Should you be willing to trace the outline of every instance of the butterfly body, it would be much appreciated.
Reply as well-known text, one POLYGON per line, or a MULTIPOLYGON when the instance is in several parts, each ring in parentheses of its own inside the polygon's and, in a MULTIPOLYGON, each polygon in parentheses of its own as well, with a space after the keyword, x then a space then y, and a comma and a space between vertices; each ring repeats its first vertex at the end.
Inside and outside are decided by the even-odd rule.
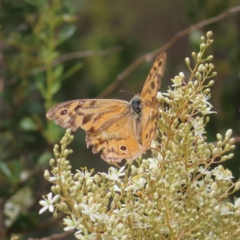
POLYGON ((55 120, 56 123, 65 128, 69 128, 73 131, 75 131, 80 127, 86 131, 86 139, 87 147, 92 146, 92 152, 97 153, 101 151, 101 156, 105 161, 112 162, 119 162, 123 159, 132 160, 146 152, 150 147, 151 142, 155 136, 157 124, 158 114, 157 101, 156 97, 158 89, 160 85, 160 79, 163 75, 165 64, 166 55, 163 51, 157 58, 151 70, 143 87, 141 94, 135 95, 130 102, 114 99, 86 99, 69 101, 58 105, 50 109, 47 113, 47 117, 51 120, 55 120))

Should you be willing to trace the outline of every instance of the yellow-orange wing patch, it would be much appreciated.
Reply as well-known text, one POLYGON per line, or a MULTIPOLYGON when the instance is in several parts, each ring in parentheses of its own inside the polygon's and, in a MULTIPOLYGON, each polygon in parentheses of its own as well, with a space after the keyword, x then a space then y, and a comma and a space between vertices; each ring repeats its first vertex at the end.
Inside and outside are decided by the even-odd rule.
POLYGON ((161 52, 157 57, 144 84, 142 91, 140 95, 140 96, 142 100, 142 117, 141 121, 142 125, 142 143, 143 149, 147 150, 148 149, 150 148, 151 141, 154 139, 156 131, 158 115, 158 105, 156 97, 161 84, 161 79, 163 76, 165 68, 166 60, 166 54, 165 52, 161 52))

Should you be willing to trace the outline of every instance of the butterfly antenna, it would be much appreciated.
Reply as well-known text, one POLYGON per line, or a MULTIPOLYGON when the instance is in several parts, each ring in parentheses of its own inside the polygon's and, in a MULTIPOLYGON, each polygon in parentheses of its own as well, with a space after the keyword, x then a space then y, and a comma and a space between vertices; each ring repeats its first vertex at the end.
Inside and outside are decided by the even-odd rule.
POLYGON ((120 93, 124 92, 122 93, 132 94, 133 96, 136 95, 132 92, 127 91, 123 90, 120 90, 119 93, 120 93))

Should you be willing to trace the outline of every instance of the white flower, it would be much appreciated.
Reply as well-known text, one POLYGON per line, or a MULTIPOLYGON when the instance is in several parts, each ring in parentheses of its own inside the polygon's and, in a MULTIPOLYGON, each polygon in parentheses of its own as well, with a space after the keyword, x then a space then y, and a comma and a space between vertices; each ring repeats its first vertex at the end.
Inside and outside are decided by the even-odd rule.
POLYGON ((164 100, 164 98, 161 92, 158 92, 157 94, 157 98, 160 102, 163 98, 164 100))
POLYGON ((148 158, 147 161, 148 159, 149 167, 149 171, 155 174, 157 174, 159 171, 159 165, 162 160, 162 155, 159 154, 157 157, 148 158))
POLYGON ((123 172, 125 168, 125 166, 124 166, 119 169, 119 170, 113 167, 110 167, 108 171, 108 174, 106 174, 106 178, 108 178, 110 180, 119 182, 120 181, 121 181, 120 177, 125 176, 125 173, 123 172))
POLYGON ((216 167, 212 172, 213 175, 216 176, 217 181, 218 180, 223 180, 227 181, 232 182, 231 179, 234 178, 231 173, 227 168, 226 170, 219 168, 221 167, 216 167))
POLYGON ((134 207, 134 209, 130 206, 126 206, 123 204, 121 209, 115 209, 111 212, 113 212, 115 216, 115 220, 116 219, 118 215, 121 219, 128 218, 129 216, 133 216, 131 217, 136 221, 138 221, 140 219, 140 215, 138 214, 138 210, 142 208, 144 206, 140 205, 136 207, 134 207), (134 212, 131 211, 134 210, 134 212))
POLYGON ((140 222, 136 222, 138 223, 133 223, 133 228, 142 229, 146 229, 151 227, 153 225, 149 224, 140 222))
POLYGON ((84 178, 88 178, 92 176, 90 175, 94 174, 90 171, 85 170, 81 171, 82 170, 76 170, 79 174, 80 176, 84 178))
POLYGON ((44 196, 44 200, 42 200, 39 202, 43 207, 44 208, 40 209, 39 214, 41 214, 47 210, 47 209, 51 212, 55 211, 54 210, 54 206, 53 205, 59 197, 59 195, 55 195, 52 199, 52 192, 50 192, 47 196, 47 200, 44 196))
POLYGON ((122 193, 122 189, 120 188, 118 187, 120 186, 114 185, 113 188, 114 191, 117 192, 122 193))
POLYGON ((109 221, 109 216, 107 214, 103 213, 99 214, 97 212, 95 217, 100 221, 98 222, 100 222, 104 223, 109 221))
POLYGON ((77 239, 84 240, 88 239, 89 240, 95 240, 99 239, 99 235, 95 234, 97 233, 92 233, 88 235, 84 235, 80 234, 79 230, 76 234, 75 232, 75 236, 77 239))
POLYGON ((234 213, 230 211, 230 210, 227 206, 223 206, 222 208, 221 206, 220 213, 221 211, 220 215, 227 215, 234 214, 234 213))
POLYGON ((98 218, 98 214, 94 214, 97 212, 96 206, 94 203, 92 206, 86 205, 88 204, 81 203, 80 206, 82 208, 81 212, 84 214, 89 216, 92 221, 95 221, 96 218, 98 218))
POLYGON ((204 115, 213 114, 211 113, 216 113, 216 111, 211 111, 211 107, 209 107, 204 110, 200 112, 204 115))
POLYGON ((200 101, 207 105, 211 108, 213 107, 208 101, 210 98, 211 97, 209 93, 208 95, 203 94, 199 94, 198 99, 199 97, 200 101))
POLYGON ((77 231, 75 234, 74 234, 77 239, 85 239, 85 235, 84 237, 81 233, 82 233, 82 230, 77 231))
POLYGON ((75 218, 75 220, 73 220, 69 218, 64 218, 63 220, 65 225, 67 225, 64 229, 64 231, 67 231, 75 229, 77 227, 78 223, 75 218))
POLYGON ((239 208, 240 210, 240 198, 234 198, 235 208, 239 208))
POLYGON ((182 85, 184 77, 184 75, 182 76, 175 76, 174 79, 171 79, 174 84, 172 86, 176 87, 182 85))
POLYGON ((126 190, 127 191, 133 191, 133 193, 137 193, 135 192, 138 191, 138 190, 143 188, 145 185, 147 181, 142 177, 135 179, 134 177, 133 180, 133 184, 127 187, 126 190))
POLYGON ((202 136, 205 132, 203 125, 199 125, 199 123, 194 119, 190 119, 190 123, 191 122, 194 129, 194 135, 196 136, 200 136, 198 137, 203 138, 202 136))
POLYGON ((205 115, 213 113, 217 113, 215 111, 211 111, 211 110, 213 107, 208 101, 210 98, 211 97, 209 93, 208 95, 203 94, 199 94, 197 97, 197 99, 201 102, 206 106, 209 106, 205 108, 206 109, 202 111, 202 114, 205 115))
POLYGON ((211 171, 210 171, 204 167, 202 166, 198 167, 199 174, 200 173, 204 175, 211 173, 211 171))

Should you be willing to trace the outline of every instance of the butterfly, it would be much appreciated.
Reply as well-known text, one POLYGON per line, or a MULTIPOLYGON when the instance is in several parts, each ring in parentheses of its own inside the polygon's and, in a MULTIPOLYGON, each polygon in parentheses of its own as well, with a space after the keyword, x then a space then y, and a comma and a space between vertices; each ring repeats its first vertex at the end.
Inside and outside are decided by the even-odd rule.
POLYGON ((92 146, 92 151, 94 154, 101 151, 101 158, 108 162, 119 162, 123 159, 132 160, 143 154, 150 148, 151 142, 155 137, 157 122, 159 115, 157 98, 157 93, 161 83, 161 77, 163 77, 166 60, 166 52, 161 52, 157 57, 143 86, 141 93, 134 96, 130 102, 114 99, 83 99, 68 101, 57 105, 48 110, 46 116, 48 119, 53 120, 59 125, 65 128, 70 128, 73 132, 80 128, 86 131, 86 141, 87 147, 92 146))

